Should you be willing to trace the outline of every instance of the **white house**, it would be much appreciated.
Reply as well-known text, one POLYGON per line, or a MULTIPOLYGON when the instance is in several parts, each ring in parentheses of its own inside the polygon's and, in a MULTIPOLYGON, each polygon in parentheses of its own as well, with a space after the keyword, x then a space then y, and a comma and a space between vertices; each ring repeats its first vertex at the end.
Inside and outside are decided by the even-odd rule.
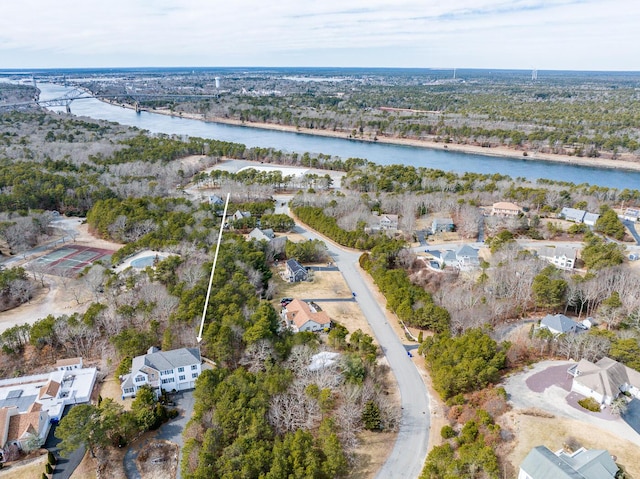
POLYGON ((159 394, 161 390, 168 391, 180 391, 194 388, 196 379, 201 374, 201 357, 199 348, 184 348, 163 352, 152 346, 145 355, 135 357, 132 362, 131 373, 121 377, 122 398, 135 396, 138 389, 143 386, 148 385, 159 394))
POLYGON ((42 444, 46 439, 51 423, 61 419, 65 406, 90 402, 97 374, 97 368, 88 368, 74 367, 82 364, 82 358, 73 358, 69 360, 63 360, 56 362, 56 370, 50 373, 6 379, 0 380, 0 448, 15 445, 26 450, 33 444, 42 444))
POLYGON ((492 205, 491 214, 493 216, 518 216, 523 211, 520 207, 514 203, 510 202, 497 202, 492 205))
POLYGON ((585 210, 563 207, 559 215, 563 219, 577 223, 582 223, 584 219, 586 212, 585 210))
POLYGON ((308 303, 295 298, 284 308, 282 314, 286 324, 295 332, 310 331, 321 331, 330 328, 331 320, 325 311, 319 311, 314 307, 308 303))
POLYGON ((392 214, 384 214, 379 217, 379 225, 380 229, 385 230, 396 230, 398 227, 398 215, 392 214))
POLYGON ((569 247, 561 246, 556 247, 550 246, 545 246, 538 251, 538 257, 547 261, 559 268, 566 269, 574 269, 577 256, 577 250, 569 247))
POLYGON ((581 448, 571 453, 560 450, 554 453, 545 446, 538 446, 533 448, 520 465, 518 479, 615 479, 618 469, 610 454, 605 450, 589 450, 581 448))
POLYGON ((74 357, 76 358, 61 359, 55 362, 55 369, 62 371, 70 371, 78 369, 82 369, 83 365, 83 361, 81 357, 74 357))
POLYGON ((568 371, 574 378, 572 382, 572 390, 587 397, 592 397, 601 404, 609 405, 622 392, 628 392, 640 400, 640 373, 608 357, 604 357, 595 364, 584 359, 571 366, 568 371))
POLYGON ((457 262, 460 267, 469 267, 478 266, 480 262, 479 254, 479 250, 469 245, 464 244, 455 251, 457 262))
POLYGON ((600 215, 594 213, 586 212, 583 219, 583 223, 588 226, 594 226, 600 215))

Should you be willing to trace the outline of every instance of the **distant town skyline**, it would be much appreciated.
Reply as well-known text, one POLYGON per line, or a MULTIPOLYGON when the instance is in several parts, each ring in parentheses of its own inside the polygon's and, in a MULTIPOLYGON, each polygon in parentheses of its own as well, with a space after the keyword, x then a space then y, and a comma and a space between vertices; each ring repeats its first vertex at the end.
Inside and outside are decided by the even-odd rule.
POLYGON ((559 70, 640 70, 640 60, 637 51, 640 40, 640 3, 627 0, 399 0, 329 0, 321 1, 280 0, 273 2, 250 0, 219 2, 196 0, 112 0, 108 2, 60 0, 21 0, 4 4, 0 18, 0 68, 66 68, 171 66, 363 67, 484 68, 559 70))

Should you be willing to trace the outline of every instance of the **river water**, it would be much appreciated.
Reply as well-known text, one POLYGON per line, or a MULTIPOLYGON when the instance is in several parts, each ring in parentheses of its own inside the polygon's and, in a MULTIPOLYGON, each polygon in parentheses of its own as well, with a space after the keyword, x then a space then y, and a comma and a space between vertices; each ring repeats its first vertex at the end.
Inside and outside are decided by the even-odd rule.
MULTIPOLYGON (((107 104, 96 99, 90 98, 71 102, 72 114, 111 121, 140 128, 155 133, 178 134, 241 143, 249 147, 270 147, 287 152, 310 153, 322 153, 346 159, 352 157, 363 158, 378 164, 400 164, 439 169, 459 173, 467 172, 507 174, 513 178, 522 177, 532 180, 543 178, 576 183, 586 183, 622 189, 640 189, 640 172, 589 167, 541 161, 494 157, 432 149, 326 137, 207 122, 145 112, 137 113, 133 110, 107 104)), ((54 84, 40 83, 40 100, 62 97, 73 89, 54 84)), ((61 107, 52 110, 65 110, 61 107)))

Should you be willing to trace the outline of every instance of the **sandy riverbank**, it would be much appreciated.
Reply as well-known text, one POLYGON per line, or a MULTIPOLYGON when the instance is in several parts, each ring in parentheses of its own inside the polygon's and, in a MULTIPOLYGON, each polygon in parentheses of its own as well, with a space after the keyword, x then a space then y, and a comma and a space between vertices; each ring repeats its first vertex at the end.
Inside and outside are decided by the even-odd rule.
MULTIPOLYGON (((219 117, 210 117, 203 114, 197 114, 178 112, 162 109, 155 110, 144 110, 153 113, 217 123, 279 131, 369 142, 382 143, 450 151, 487 156, 510 158, 522 160, 545 161, 591 167, 640 171, 640 159, 630 155, 623 155, 621 159, 593 158, 546 153, 527 150, 525 155, 525 150, 518 150, 504 146, 490 147, 451 143, 447 144, 428 139, 413 139, 389 137, 379 137, 375 140, 365 137, 352 138, 348 132, 305 128, 293 126, 258 122, 251 122, 219 117)), ((133 108, 129 104, 125 107, 133 108)))

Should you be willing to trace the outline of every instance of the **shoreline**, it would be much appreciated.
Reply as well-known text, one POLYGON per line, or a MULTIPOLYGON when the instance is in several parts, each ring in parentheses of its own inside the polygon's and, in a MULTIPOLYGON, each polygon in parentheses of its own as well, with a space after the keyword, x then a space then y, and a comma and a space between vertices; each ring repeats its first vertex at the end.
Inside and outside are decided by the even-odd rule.
MULTIPOLYGON (((380 137, 376 139, 353 137, 344 132, 300 127, 259 122, 251 122, 219 117, 208 117, 203 114, 176 112, 172 112, 168 110, 152 110, 144 109, 146 112, 213 123, 226 124, 245 127, 327 137, 363 142, 391 144, 396 145, 447 151, 490 157, 497 157, 517 160, 536 161, 541 161, 596 168, 633 171, 640 171, 640 159, 634 161, 627 159, 590 158, 539 152, 527 150, 517 150, 504 146, 486 147, 464 144, 448 143, 426 140, 385 137, 380 137)), ((135 109, 130 105, 125 105, 126 108, 135 109)))

